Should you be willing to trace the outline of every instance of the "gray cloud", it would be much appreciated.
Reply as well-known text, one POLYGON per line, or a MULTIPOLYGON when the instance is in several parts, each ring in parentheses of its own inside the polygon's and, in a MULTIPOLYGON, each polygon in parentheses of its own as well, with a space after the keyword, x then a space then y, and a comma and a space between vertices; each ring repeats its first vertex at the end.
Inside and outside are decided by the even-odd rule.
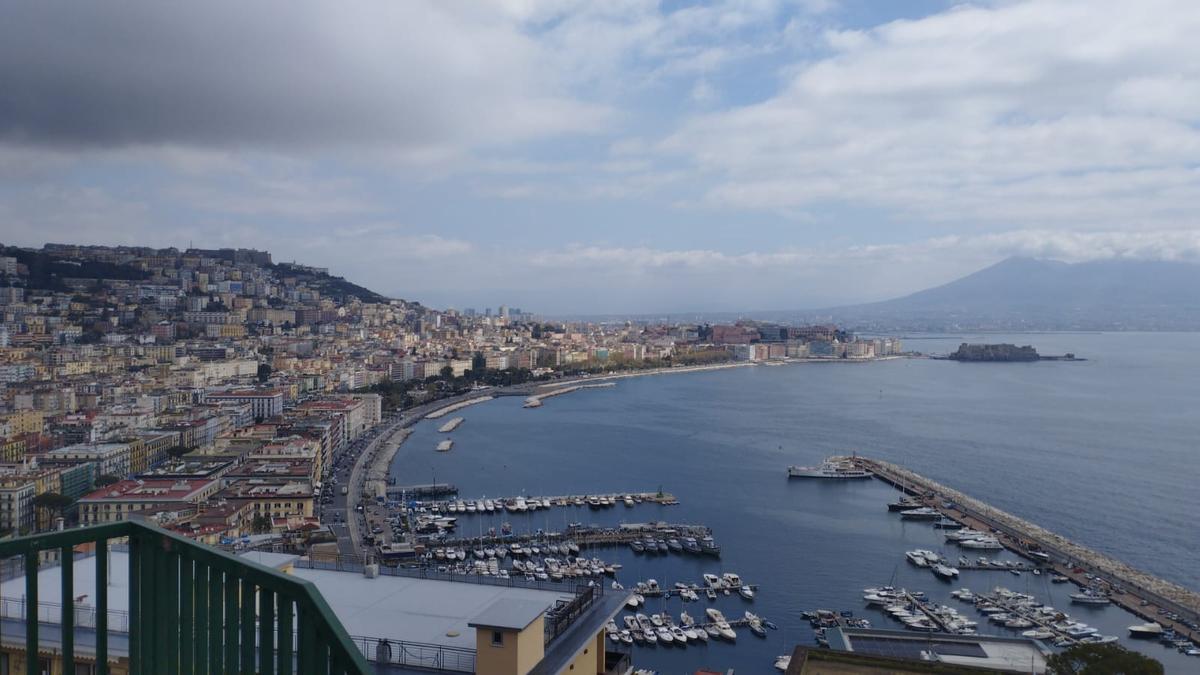
POLYGON ((290 148, 323 145, 368 145, 415 153, 440 152, 501 139, 505 143, 595 127, 605 118, 605 110, 570 98, 539 45, 522 33, 516 19, 484 7, 440 3, 359 1, 328 3, 303 0, 168 2, 150 0, 104 3, 53 1, 5 4, 0 29, 0 139, 19 144, 77 147, 107 147, 166 143, 206 146, 247 145, 290 148))

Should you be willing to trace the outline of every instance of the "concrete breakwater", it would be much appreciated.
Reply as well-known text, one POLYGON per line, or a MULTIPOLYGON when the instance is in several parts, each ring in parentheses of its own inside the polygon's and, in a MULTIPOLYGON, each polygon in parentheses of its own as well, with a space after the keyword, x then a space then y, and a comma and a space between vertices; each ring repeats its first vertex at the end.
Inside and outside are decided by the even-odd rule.
POLYGON ((530 408, 540 407, 544 399, 584 389, 595 388, 604 388, 617 386, 612 382, 598 382, 600 383, 577 384, 554 388, 549 391, 533 395, 525 399, 523 407, 530 408))
POLYGON ((494 397, 490 395, 485 395, 445 406, 424 415, 424 419, 436 419, 463 408, 488 401, 493 399, 494 397))
MULTIPOLYGON (((1155 614, 1158 609, 1170 611, 1193 620, 1200 616, 1200 594, 1142 571, 944 485, 889 462, 859 457, 847 458, 885 481, 911 494, 925 497, 925 504, 960 522, 996 531, 1002 544, 1021 555, 1028 557, 1038 552, 1048 556, 1053 567, 1076 582, 1084 585, 1088 584, 1087 573, 1100 578, 1111 588, 1111 600, 1135 614, 1171 627, 1175 623, 1155 614)), ((1183 633, 1191 633, 1190 629, 1180 626, 1183 633)))
POLYGON ((462 417, 455 417, 448 421, 439 428, 438 431, 444 433, 448 433, 454 431, 457 427, 461 425, 464 420, 462 417))

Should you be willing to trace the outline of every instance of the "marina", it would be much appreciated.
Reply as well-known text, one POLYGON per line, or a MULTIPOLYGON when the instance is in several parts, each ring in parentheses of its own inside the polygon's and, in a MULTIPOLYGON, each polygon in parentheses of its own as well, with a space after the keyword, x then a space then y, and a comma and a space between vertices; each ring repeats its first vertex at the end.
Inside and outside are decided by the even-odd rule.
MULTIPOLYGON (((1200 618, 1200 596, 1189 590, 1162 580, 1077 544, 1025 521, 900 467, 883 461, 855 457, 850 460, 883 481, 919 499, 927 509, 935 510, 943 517, 956 521, 966 528, 947 535, 964 548, 1005 549, 1029 559, 1034 563, 1036 571, 1052 574, 1055 581, 1068 580, 1088 590, 1071 596, 1072 601, 1095 605, 1115 604, 1132 614, 1151 622, 1173 635, 1193 636, 1200 618)), ((1080 635, 1059 635, 1059 639, 1074 639, 1080 635)), ((1034 618, 1021 614, 1028 621, 1034 618)))
POLYGON ((678 501, 672 494, 661 492, 633 492, 625 493, 587 494, 551 496, 518 496, 417 502, 411 506, 415 508, 428 510, 436 513, 489 513, 501 511, 512 513, 520 513, 557 508, 578 508, 587 507, 591 510, 613 508, 619 504, 628 507, 645 503, 669 506, 678 505, 678 501))

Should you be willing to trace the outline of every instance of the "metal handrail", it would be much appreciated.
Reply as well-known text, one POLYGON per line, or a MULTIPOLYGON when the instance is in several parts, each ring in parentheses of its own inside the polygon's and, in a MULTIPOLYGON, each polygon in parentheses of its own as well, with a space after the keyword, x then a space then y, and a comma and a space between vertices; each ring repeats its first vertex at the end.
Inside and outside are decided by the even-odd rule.
MULTIPOLYGON (((368 663, 313 583, 197 543, 147 523, 125 521, 39 534, 0 542, 0 558, 23 556, 25 564, 25 603, 38 607, 39 551, 58 550, 63 561, 74 560, 73 549, 79 545, 95 545, 96 580, 107 579, 109 540, 125 539, 129 545, 129 659, 132 675, 163 672, 226 672, 293 673, 297 667, 301 673, 369 673, 368 663)), ((62 599, 60 616, 63 674, 74 674, 74 564, 60 567, 62 599)), ((108 672, 108 585, 98 582, 95 597, 96 673, 108 672)), ((26 653, 38 653, 39 612, 25 612, 26 653)), ((37 674, 38 659, 27 659, 27 674, 37 674)))

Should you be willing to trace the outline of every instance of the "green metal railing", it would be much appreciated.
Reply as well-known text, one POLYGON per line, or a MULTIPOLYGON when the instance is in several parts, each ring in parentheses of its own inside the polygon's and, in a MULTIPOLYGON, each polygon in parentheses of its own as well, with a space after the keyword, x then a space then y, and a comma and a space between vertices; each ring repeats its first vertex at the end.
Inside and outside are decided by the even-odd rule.
MULTIPOLYGON (((129 658, 132 675, 244 673, 322 675, 370 672, 366 659, 312 583, 195 542, 153 526, 127 521, 17 538, 0 543, 0 559, 19 555, 25 559, 25 607, 38 607, 39 552, 53 550, 61 554, 61 646, 64 675, 74 675, 74 546, 95 544, 96 599, 95 644, 96 673, 106 675, 108 656, 108 545, 111 540, 127 540, 129 548, 129 658)), ((25 611, 27 675, 37 675, 39 635, 38 611, 25 611)))

